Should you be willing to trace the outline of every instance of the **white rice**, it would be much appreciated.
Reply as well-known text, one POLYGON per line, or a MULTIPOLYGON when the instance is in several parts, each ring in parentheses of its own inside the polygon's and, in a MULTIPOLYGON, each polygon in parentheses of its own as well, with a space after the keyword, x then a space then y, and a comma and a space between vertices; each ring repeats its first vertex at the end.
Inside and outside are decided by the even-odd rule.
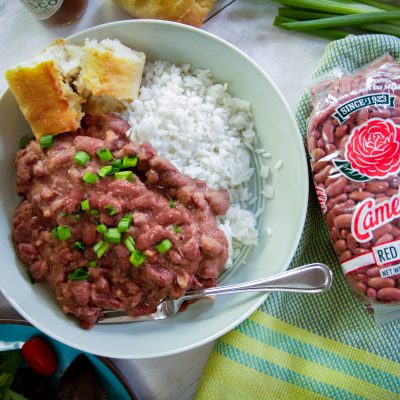
POLYGON ((133 140, 149 141, 159 154, 171 161, 179 170, 193 178, 204 179, 211 188, 228 190, 231 200, 231 206, 226 216, 220 219, 220 226, 229 240, 230 261, 234 258, 238 245, 252 245, 257 243, 258 235, 255 215, 246 209, 250 202, 254 202, 254 194, 249 192, 248 185, 254 171, 250 163, 250 151, 254 151, 255 134, 249 102, 233 97, 228 93, 228 85, 216 83, 209 70, 199 69, 192 70, 189 65, 178 66, 165 61, 156 61, 146 65, 139 97, 128 109, 126 116, 131 126, 130 136, 133 140))

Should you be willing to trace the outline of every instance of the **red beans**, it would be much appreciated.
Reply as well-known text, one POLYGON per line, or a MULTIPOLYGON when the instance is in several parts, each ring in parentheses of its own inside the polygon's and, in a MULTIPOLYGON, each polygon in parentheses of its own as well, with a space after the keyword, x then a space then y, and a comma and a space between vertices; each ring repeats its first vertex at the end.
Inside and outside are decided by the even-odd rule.
POLYGON ((312 91, 314 106, 314 111, 309 122, 307 141, 311 158, 311 165, 315 183, 318 187, 318 196, 325 213, 325 219, 329 229, 335 252, 341 264, 345 266, 346 275, 352 288, 366 303, 383 302, 400 302, 400 275, 392 271, 386 272, 381 269, 400 264, 400 255, 392 260, 385 259, 377 260, 374 251, 389 243, 400 240, 400 197, 399 193, 400 175, 400 160, 398 156, 397 143, 392 138, 400 133, 400 90, 398 86, 388 91, 383 87, 368 87, 369 82, 376 82, 381 77, 388 84, 394 84, 400 73, 400 66, 391 56, 384 56, 365 69, 354 74, 317 84, 312 91))
POLYGON ((39 337, 34 337, 25 342, 22 348, 22 353, 23 357, 26 362, 38 375, 43 376, 49 377, 53 375, 57 368, 57 359, 54 351, 52 347, 45 341, 39 337))

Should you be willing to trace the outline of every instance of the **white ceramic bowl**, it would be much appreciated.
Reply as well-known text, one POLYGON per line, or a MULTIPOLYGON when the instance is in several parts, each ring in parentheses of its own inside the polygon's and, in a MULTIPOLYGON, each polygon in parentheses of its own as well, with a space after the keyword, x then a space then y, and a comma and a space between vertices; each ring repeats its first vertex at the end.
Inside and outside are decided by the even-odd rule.
MULTIPOLYGON (((308 188, 306 161, 302 141, 295 122, 284 99, 274 84, 256 64, 243 53, 228 43, 204 31, 175 23, 147 20, 137 20, 111 23, 93 28, 72 36, 71 40, 78 42, 86 38, 116 38, 126 45, 146 53, 148 59, 166 59, 176 63, 189 63, 196 67, 209 68, 219 81, 228 82, 231 93, 250 102, 261 147, 268 149, 273 157, 268 161, 274 171, 268 182, 274 186, 274 199, 266 201, 259 228, 260 236, 258 246, 251 251, 246 264, 237 269, 223 284, 229 284, 257 279, 281 272, 287 268, 298 244, 305 219, 308 188), (278 160, 283 160, 283 167, 277 172, 273 167, 278 160), (266 229, 267 225, 272 231, 272 236, 267 238, 266 229)), ((235 327, 255 310, 267 295, 241 294, 218 297, 215 302, 201 301, 189 307, 188 311, 164 321, 119 325, 99 325, 88 331, 82 330, 74 320, 66 317, 56 302, 52 292, 43 284, 32 285, 27 278, 25 268, 16 257, 11 240, 11 223, 14 210, 20 200, 15 192, 15 175, 13 160, 21 138, 29 129, 10 91, 6 91, 0 100, 0 166, 1 174, 0 197, 2 206, 0 210, 1 253, 0 284, 2 292, 13 305, 27 320, 50 336, 72 347, 100 355, 118 358, 149 358, 172 354, 191 349, 215 339, 235 327)))

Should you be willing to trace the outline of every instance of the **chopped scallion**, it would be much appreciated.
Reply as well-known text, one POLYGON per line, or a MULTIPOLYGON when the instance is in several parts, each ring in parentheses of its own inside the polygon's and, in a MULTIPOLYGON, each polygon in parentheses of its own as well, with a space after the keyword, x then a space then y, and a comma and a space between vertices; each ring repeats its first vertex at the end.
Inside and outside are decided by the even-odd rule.
POLYGON ((116 169, 120 170, 123 166, 123 161, 122 159, 118 159, 114 161, 113 161, 111 165, 116 169))
POLYGON ((35 284, 36 282, 31 273, 28 271, 27 275, 28 275, 29 280, 31 284, 35 284))
POLYGON ((98 258, 101 258, 107 250, 109 245, 109 244, 103 241, 99 241, 94 245, 93 249, 95 252, 98 258))
POLYGON ((123 158, 122 163, 122 167, 124 168, 128 168, 135 167, 137 164, 137 157, 131 157, 127 156, 123 158))
POLYGON ((67 218, 68 217, 76 221, 79 221, 81 218, 81 210, 76 210, 70 213, 64 212, 63 212, 59 215, 63 218, 67 218))
POLYGON ((118 210, 111 205, 107 205, 104 207, 108 212, 110 216, 112 216, 116 215, 118 212, 118 210))
POLYGON ((131 214, 127 214, 119 221, 118 226, 118 231, 122 233, 123 232, 128 232, 129 229, 131 225, 132 220, 132 216, 131 214))
POLYGON ((90 206, 89 199, 84 199, 86 200, 81 201, 81 209, 84 211, 90 210, 90 206))
POLYGON ((51 148, 53 144, 55 137, 55 135, 44 135, 46 136, 42 136, 39 140, 39 144, 40 148, 44 149, 47 148, 51 148))
POLYGON ((83 151, 78 151, 73 157, 73 159, 78 165, 83 166, 88 162, 90 158, 88 153, 87 153, 83 151))
POLYGON ((90 212, 91 215, 97 216, 101 213, 100 212, 98 209, 94 208, 95 209, 91 209, 90 212))
POLYGON ((98 175, 103 178, 106 176, 110 175, 114 172, 114 168, 111 166, 105 166, 99 169, 101 170, 98 171, 98 175))
POLYGON ((93 260, 91 261, 89 261, 87 265, 88 265, 88 267, 92 268, 97 267, 97 261, 93 260))
POLYGON ((58 234, 58 232, 57 227, 53 227, 51 230, 51 235, 54 237, 52 238, 59 239, 58 234))
POLYGON ((53 237, 59 240, 64 241, 68 239, 71 235, 71 231, 69 227, 65 225, 63 225, 56 227, 52 228, 51 233, 53 237))
POLYGON ((168 239, 163 239, 159 244, 155 246, 157 251, 161 254, 162 254, 168 251, 172 246, 172 242, 168 239))
POLYGON ((138 267, 142 264, 144 263, 147 258, 144 254, 144 253, 139 250, 134 250, 131 255, 130 257, 130 261, 133 266, 138 267))
POLYGON ((73 281, 80 281, 87 280, 89 276, 89 275, 86 269, 81 267, 76 269, 72 272, 67 275, 68 280, 73 281))
POLYGON ((182 228, 176 225, 173 225, 173 229, 174 233, 178 234, 179 233, 180 233, 182 229, 180 229, 182 228))
POLYGON ((86 172, 83 176, 83 181, 90 184, 96 184, 98 180, 99 179, 97 175, 91 172, 86 172))
POLYGON ((102 234, 106 233, 108 229, 106 225, 104 224, 99 224, 96 229, 98 233, 99 232, 101 234, 102 234))
POLYGON ((170 197, 169 200, 169 206, 170 208, 174 208, 175 207, 175 203, 173 199, 170 197))
POLYGON ((74 241, 73 248, 78 250, 80 251, 84 251, 85 249, 85 248, 84 244, 80 241, 76 241, 75 243, 74 241))
POLYGON ((68 239, 71 235, 71 231, 69 227, 64 225, 62 225, 57 228, 58 236, 61 241, 64 241, 68 239))
POLYGON ((22 149, 26 147, 29 142, 31 138, 30 136, 25 136, 21 138, 19 144, 19 148, 22 149))
POLYGON ((121 241, 121 234, 118 230, 117 228, 110 228, 104 234, 104 238, 106 242, 111 243, 120 243, 121 241))
POLYGON ((102 161, 109 161, 113 159, 113 156, 110 150, 102 148, 98 150, 97 153, 99 157, 102 161))
POLYGON ((134 182, 135 180, 135 179, 134 175, 132 171, 118 171, 120 172, 116 172, 114 176, 115 176, 115 179, 125 179, 130 182, 134 182))
POLYGON ((129 236, 125 239, 124 243, 130 253, 133 253, 135 250, 135 242, 133 238, 134 237, 129 236))

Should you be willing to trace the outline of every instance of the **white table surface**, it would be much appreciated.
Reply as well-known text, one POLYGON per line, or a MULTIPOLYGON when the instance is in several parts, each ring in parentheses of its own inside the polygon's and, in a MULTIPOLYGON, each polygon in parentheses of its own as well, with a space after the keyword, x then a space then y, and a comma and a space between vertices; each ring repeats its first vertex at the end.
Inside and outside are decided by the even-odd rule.
MULTIPOLYGON (((283 31, 272 26, 277 5, 267 0, 218 0, 210 15, 214 15, 203 25, 203 29, 223 38, 242 50, 255 60, 276 84, 283 94, 293 112, 300 97, 327 44, 326 40, 283 31)), ((111 0, 89 0, 88 8, 82 18, 75 24, 58 28, 50 28, 40 23, 28 12, 23 7, 18 0, 0 0, 0 93, 6 88, 4 72, 7 68, 29 58, 45 47, 55 38, 66 36, 87 28, 107 22, 129 19, 129 15, 113 4, 111 0)), ((196 349, 173 356, 146 360, 113 360, 124 374, 141 399, 167 400, 186 400, 192 398, 211 349, 212 342, 196 349)), ((19 316, 0 293, 0 318, 19 316)))

